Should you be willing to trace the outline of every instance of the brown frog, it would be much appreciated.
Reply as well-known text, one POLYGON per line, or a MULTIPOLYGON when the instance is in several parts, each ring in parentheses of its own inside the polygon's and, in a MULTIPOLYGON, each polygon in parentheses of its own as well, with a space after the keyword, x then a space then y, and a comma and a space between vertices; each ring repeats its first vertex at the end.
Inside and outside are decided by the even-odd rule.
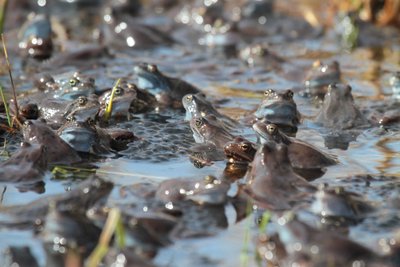
POLYGON ((40 144, 25 142, 23 142, 20 147, 9 159, 5 161, 0 163, 0 182, 21 182, 30 183, 35 182, 42 179, 47 168, 47 157, 46 150, 44 146, 40 144))
POLYGON ((228 142, 224 147, 224 151, 225 155, 228 160, 229 163, 241 164, 239 163, 246 164, 252 162, 254 158, 255 154, 257 150, 256 144, 253 143, 249 141, 242 137, 237 137, 232 141, 228 142))
POLYGON ((22 130, 24 139, 29 142, 36 143, 45 146, 49 164, 69 164, 76 163, 81 161, 81 159, 75 150, 71 147, 63 140, 44 122, 40 120, 27 120, 24 124, 22 130))
MULTIPOLYGON (((153 95, 145 90, 139 88, 134 84, 122 81, 116 89, 114 93, 112 113, 111 116, 115 118, 124 118, 129 117, 129 112, 136 113, 140 113, 148 111, 155 108, 157 100, 153 95)), ((102 94, 99 99, 101 106, 100 113, 100 117, 102 117, 109 102, 112 92, 112 88, 102 94)))
POLYGON ((205 204, 222 205, 226 203, 227 199, 227 193, 230 187, 228 183, 222 181, 212 176, 207 176, 202 179, 171 179, 161 182, 158 187, 155 194, 155 198, 166 203, 169 202, 176 202, 184 200, 190 200, 195 202, 199 204, 205 204))
POLYGON ((297 131, 297 126, 300 122, 301 116, 297 109, 297 105, 293 99, 294 94, 292 90, 287 90, 283 92, 278 92, 272 89, 269 89, 264 92, 264 98, 262 102, 255 113, 255 115, 258 120, 262 120, 268 123, 273 123, 279 126, 282 131, 290 135, 294 135, 297 131))
POLYGON ((208 115, 212 115, 216 117, 227 130, 231 130, 235 129, 238 125, 237 121, 234 120, 222 114, 208 101, 203 93, 198 93, 196 94, 189 94, 185 95, 182 99, 182 104, 186 111, 186 115, 185 120, 190 121, 194 117, 205 117, 208 115))
POLYGON ((324 127, 333 129, 338 130, 343 130, 368 125, 368 121, 362 114, 355 104, 351 91, 352 89, 350 85, 342 84, 329 84, 327 95, 326 93, 323 104, 320 111, 315 119, 316 123, 324 127))
POLYGON ((234 136, 231 134, 220 125, 217 118, 214 116, 209 116, 205 117, 198 117, 192 118, 190 122, 190 126, 192 130, 194 139, 195 139, 196 143, 209 143, 215 145, 219 149, 223 149, 226 143, 234 139, 234 136))
POLYGON ((302 199, 304 193, 315 191, 315 187, 308 183, 305 179, 294 172, 288 157, 288 148, 285 144, 280 144, 272 146, 268 144, 262 144, 258 150, 252 163, 252 168, 248 177, 248 182, 245 188, 245 192, 251 196, 261 207, 273 210, 282 210, 289 209, 297 202, 302 199))
POLYGON ((372 266, 390 266, 388 259, 390 257, 383 257, 378 255, 369 249, 335 232, 323 231, 312 227, 302 222, 292 214, 286 214, 278 219, 278 223, 275 224, 278 232, 280 242, 283 246, 286 253, 280 262, 283 262, 295 265, 302 264, 306 264, 303 266, 353 266, 355 262, 369 263, 372 266))
POLYGON ((324 63, 318 60, 313 63, 312 67, 307 74, 304 82, 305 88, 305 96, 316 96, 319 98, 323 99, 325 94, 326 94, 328 85, 335 83, 339 83, 341 79, 341 75, 340 66, 337 61, 333 61, 330 63, 324 63))
POLYGON ((253 125, 253 128, 260 138, 261 143, 267 143, 271 145, 280 144, 284 144, 288 146, 288 154, 290 162, 295 172, 308 179, 315 179, 326 172, 320 169, 337 164, 337 159, 333 156, 322 151, 312 145, 298 139, 286 135, 280 131, 279 127, 274 124, 267 124, 260 122, 253 125))
POLYGON ((139 88, 145 89, 155 96, 159 104, 164 107, 170 107, 179 109, 183 109, 182 99, 185 95, 190 94, 196 94, 201 91, 197 88, 184 80, 177 78, 173 78, 166 75, 159 71, 156 65, 146 63, 142 63, 134 67, 134 72, 137 78, 137 84, 139 88))
POLYGON ((77 152, 88 153, 99 156, 112 156, 116 155, 112 152, 111 143, 111 139, 109 135, 102 129, 97 127, 91 119, 84 121, 79 121, 72 119, 62 126, 57 132, 61 139, 63 140, 77 152))

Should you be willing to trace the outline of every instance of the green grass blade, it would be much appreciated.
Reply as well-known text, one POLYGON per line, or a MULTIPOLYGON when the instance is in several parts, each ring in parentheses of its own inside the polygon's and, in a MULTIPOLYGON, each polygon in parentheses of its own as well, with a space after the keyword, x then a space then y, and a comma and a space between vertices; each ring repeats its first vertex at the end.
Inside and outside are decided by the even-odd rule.
POLYGON ((104 114, 104 119, 106 122, 110 119, 112 111, 113 101, 116 88, 118 87, 121 79, 118 79, 115 85, 112 89, 111 95, 104 114))
POLYGON ((6 12, 8 4, 8 0, 0 0, 0 33, 3 33, 4 24, 6 15, 6 12))

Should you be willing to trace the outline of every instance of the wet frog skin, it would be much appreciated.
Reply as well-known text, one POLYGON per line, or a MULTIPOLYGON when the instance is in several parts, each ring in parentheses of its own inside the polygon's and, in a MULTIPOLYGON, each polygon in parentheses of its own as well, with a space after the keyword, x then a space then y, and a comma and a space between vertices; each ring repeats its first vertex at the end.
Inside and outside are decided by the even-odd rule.
POLYGON ((280 144, 275 146, 271 146, 267 144, 263 144, 258 150, 252 163, 252 168, 249 174, 247 184, 245 189, 249 195, 263 207, 274 210, 281 210, 290 209, 293 204, 301 199, 303 193, 315 191, 315 188, 302 177, 296 174, 293 170, 288 157, 288 149, 286 145, 280 144))
POLYGON ((230 186, 226 183, 212 176, 207 176, 202 179, 172 179, 161 182, 157 189, 155 194, 155 198, 165 203, 170 202, 174 203, 183 200, 191 200, 199 204, 205 204, 222 205, 226 203, 227 199, 227 192, 230 186))
POLYGON ((77 152, 87 153, 99 156, 114 156, 114 153, 112 153, 111 144, 111 139, 109 135, 104 131, 100 128, 96 127, 92 120, 80 121, 74 120, 72 119, 60 128, 57 132, 61 139, 63 140, 77 152))
POLYGON ((249 141, 242 137, 237 137, 232 141, 227 143, 224 147, 224 151, 225 155, 228 160, 229 163, 243 164, 252 162, 254 158, 257 148, 256 144, 253 143, 249 141))
POLYGON ((216 109, 213 106, 205 97, 201 92, 196 94, 188 94, 183 97, 182 100, 183 107, 185 108, 186 112, 185 120, 190 121, 194 117, 205 117, 208 115, 212 115, 216 117, 222 124, 226 125, 226 128, 231 130, 238 126, 238 123, 232 119, 222 114, 216 109))
POLYGON ((42 179, 47 168, 47 157, 46 150, 44 146, 40 144, 31 143, 27 142, 23 142, 20 147, 9 159, 5 161, 0 163, 0 182, 9 182, 16 183, 14 182, 31 183, 36 182, 42 179))
POLYGON ((180 79, 176 78, 169 77, 165 75, 158 70, 157 66, 152 64, 143 63, 134 67, 134 72, 137 78, 137 83, 138 87, 147 90, 155 96, 160 106, 182 109, 183 108, 182 99, 184 95, 191 94, 196 94, 200 92, 200 90, 194 86, 180 79))
POLYGON ((18 205, 14 206, 0 207, 0 213, 4 213, 16 217, 19 222, 28 222, 32 223, 31 226, 35 223, 37 219, 43 220, 49 211, 51 202, 55 210, 75 212, 84 214, 87 210, 95 204, 101 199, 107 196, 113 188, 113 184, 94 176, 89 178, 78 184, 71 190, 69 192, 60 194, 47 196, 34 201, 26 205, 18 205))
POLYGON ((227 131, 220 125, 216 124, 219 122, 214 119, 216 118, 211 116, 212 117, 206 117, 192 118, 190 122, 190 126, 192 130, 194 139, 195 139, 196 143, 209 143, 215 145, 218 149, 222 149, 226 143, 234 139, 234 136, 227 131))
POLYGON ((293 99, 293 91, 287 90, 281 93, 277 92, 273 89, 269 89, 264 92, 264 98, 262 102, 255 113, 256 118, 265 122, 269 123, 273 123, 279 126, 286 133, 292 135, 297 132, 297 126, 300 122, 301 116, 293 99))
POLYGON ((343 130, 368 125, 368 121, 362 114, 355 104, 351 91, 352 89, 350 85, 342 84, 329 84, 327 95, 326 93, 323 104, 320 111, 315 120, 316 123, 326 128, 338 130, 343 130))
POLYGON ((267 124, 259 122, 255 124, 254 123, 253 128, 259 137, 260 137, 261 143, 278 144, 284 144, 288 146, 288 153, 291 164, 294 168, 305 169, 315 169, 322 168, 337 164, 337 159, 333 156, 328 154, 321 151, 317 148, 312 145, 300 140, 286 135, 280 131, 279 127, 274 124, 267 124))
POLYGON ((29 57, 34 58, 39 60, 43 60, 52 56, 53 50, 52 29, 50 20, 48 16, 42 14, 38 14, 28 19, 28 20, 21 28, 19 35, 19 47, 24 57, 29 57))
POLYGON ((69 164, 76 163, 81 161, 81 159, 74 149, 72 148, 63 140, 44 122, 40 120, 27 120, 24 124, 22 131, 25 140, 29 142, 37 143, 44 146, 46 148, 46 152, 48 156, 48 160, 49 164, 69 164))
POLYGON ((305 94, 309 96, 316 96, 322 99, 327 92, 327 88, 330 84, 335 83, 339 83, 341 79, 341 75, 340 66, 337 61, 333 61, 330 63, 324 63, 318 60, 314 62, 312 67, 309 72, 308 72, 304 82, 305 88, 305 94))

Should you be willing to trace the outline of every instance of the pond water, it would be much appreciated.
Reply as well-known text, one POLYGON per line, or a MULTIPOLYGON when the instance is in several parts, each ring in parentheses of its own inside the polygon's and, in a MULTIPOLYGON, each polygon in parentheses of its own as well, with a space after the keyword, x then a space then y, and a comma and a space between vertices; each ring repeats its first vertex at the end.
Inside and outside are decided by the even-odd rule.
MULTIPOLYGON (((172 77, 178 77, 198 87, 211 99, 217 103, 219 111, 238 120, 250 114, 257 108, 263 97, 263 91, 270 88, 280 91, 289 88, 293 88, 298 109, 303 116, 296 137, 338 157, 339 164, 328 168, 326 174, 310 183, 317 185, 324 183, 343 186, 349 191, 361 194, 367 201, 381 208, 356 225, 349 228, 349 238, 371 249, 379 254, 386 254, 381 243, 392 238, 400 239, 400 215, 398 202, 400 197, 400 124, 384 128, 370 127, 360 130, 356 140, 350 142, 347 149, 329 149, 325 146, 324 130, 312 122, 322 105, 313 99, 300 96, 306 74, 316 59, 326 62, 338 61, 340 65, 342 82, 350 84, 356 105, 367 112, 375 105, 389 106, 392 100, 392 88, 389 82, 391 75, 400 69, 400 34, 373 47, 358 47, 351 51, 342 48, 332 30, 328 29, 324 32, 287 40, 279 32, 274 35, 254 37, 250 42, 268 44, 268 50, 285 59, 277 67, 266 61, 250 66, 236 57, 226 57, 219 46, 211 47, 196 45, 166 45, 150 49, 118 48, 111 47, 111 56, 97 56, 86 61, 63 62, 56 58, 43 63, 33 62, 24 63, 16 50, 9 48, 12 69, 18 93, 32 89, 35 75, 44 72, 57 77, 64 77, 75 71, 94 78, 99 88, 112 87, 116 79, 123 78, 132 82, 137 81, 132 68, 140 62, 155 63, 162 72, 172 77), (370 175, 374 180, 369 186, 354 177, 370 175), (390 207, 381 207, 386 200, 398 203, 390 207)), ((198 169, 189 161, 187 150, 195 143, 188 122, 184 121, 184 113, 170 110, 162 110, 149 116, 135 115, 131 121, 119 122, 116 126, 131 130, 141 139, 130 144, 126 150, 120 152, 121 157, 94 161, 97 175, 116 184, 108 200, 112 203, 128 201, 121 192, 123 188, 142 182, 156 184, 171 178, 199 178, 209 175, 222 177, 226 162, 222 161, 198 169), (159 115, 163 115, 163 122, 159 122, 159 115)), ((177 239, 167 246, 160 248, 152 263, 158 266, 258 266, 254 239, 258 232, 253 214, 236 223, 236 210, 228 203, 224 209, 228 226, 209 236, 177 239)), ((43 180, 45 184, 43 192, 24 191, 10 183, 0 186, 2 206, 26 204, 46 196, 65 192, 78 184, 81 179, 75 177, 75 172, 57 176, 50 167, 43 180)), ((28 245, 41 266, 45 266, 45 253, 33 231, 4 228, 0 228, 1 250, 11 245, 15 246, 28 245)), ((168 28, 174 19, 167 13, 159 16, 148 15, 147 19, 150 23, 168 28)), ((4 149, 13 152, 20 137, 3 138, 4 149)), ((1 83, 10 93, 10 84, 7 71, 2 70, 1 83)), ((256 135, 249 126, 241 133, 248 139, 256 142, 256 135)), ((7 41, 10 47, 16 43, 12 31, 7 41)), ((244 47, 249 41, 243 38, 237 47, 244 47)), ((233 195, 236 188, 233 184, 229 193, 233 195)))

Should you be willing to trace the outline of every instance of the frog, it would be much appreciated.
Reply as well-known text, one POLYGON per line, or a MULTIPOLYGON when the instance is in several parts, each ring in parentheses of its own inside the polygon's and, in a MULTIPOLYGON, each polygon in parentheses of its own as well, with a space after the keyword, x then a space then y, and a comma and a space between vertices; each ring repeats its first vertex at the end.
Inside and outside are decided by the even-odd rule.
POLYGON ((253 125, 253 128, 259 137, 261 143, 268 143, 272 145, 280 144, 284 144, 288 146, 288 153, 289 159, 294 171, 298 174, 309 180, 312 180, 319 177, 325 173, 324 168, 337 164, 338 162, 337 157, 322 151, 316 147, 304 141, 288 136, 281 131, 277 125, 273 124, 266 124, 262 122, 258 122, 253 125))
POLYGON ((26 120, 23 125, 22 130, 23 136, 25 141, 42 145, 45 147, 49 165, 50 164, 70 164, 77 163, 81 161, 80 157, 74 149, 63 140, 42 120, 26 120))
POLYGON ((0 207, 0 213, 9 215, 15 218, 19 224, 26 223, 25 226, 31 227, 42 224, 46 216, 49 212, 51 208, 55 208, 58 212, 67 211, 85 214, 87 210, 95 204, 101 199, 109 195, 113 188, 113 183, 104 180, 94 175, 92 175, 83 181, 75 185, 67 192, 46 196, 33 201, 27 204, 6 206, 0 207))
POLYGON ((195 94, 189 94, 185 95, 182 99, 182 104, 186 111, 185 120, 190 121, 194 117, 204 117, 210 114, 218 118, 218 119, 224 126, 228 130, 232 130, 238 127, 238 122, 227 116, 222 114, 208 101, 203 93, 199 93, 195 94))
POLYGON ((58 85, 53 93, 53 97, 58 98, 69 100, 73 100, 81 96, 88 96, 96 93, 97 89, 94 77, 86 76, 79 72, 74 72, 72 76, 68 78, 64 79, 62 78, 56 81, 58 85))
POLYGON ((190 122, 190 126, 192 130, 194 140, 198 143, 206 143, 214 145, 218 149, 223 149, 226 143, 234 139, 234 136, 222 127, 219 123, 217 118, 213 115, 204 117, 193 117, 190 122))
POLYGON ((89 119, 96 121, 99 112, 100 106, 97 95, 91 94, 93 95, 85 96, 80 96, 76 99, 69 103, 65 109, 63 115, 64 118, 73 118, 76 120, 81 121, 85 121, 89 119))
POLYGON ((256 144, 242 137, 238 136, 233 139, 233 141, 231 141, 225 144, 224 149, 224 153, 229 163, 242 164, 247 164, 251 163, 254 159, 255 154, 258 148, 256 144))
POLYGON ((270 50, 267 45, 259 44, 254 44, 245 47, 240 50, 239 54, 239 58, 244 62, 251 67, 256 67, 261 66, 270 71, 274 70, 278 70, 282 68, 282 64, 286 62, 285 59, 277 55, 270 50))
POLYGON ((103 17, 103 24, 101 28, 101 39, 102 45, 114 48, 147 49, 156 47, 162 45, 171 45, 177 42, 172 37, 153 25, 146 23, 142 20, 135 19, 132 15, 127 13, 127 9, 123 10, 126 12, 120 12, 119 7, 115 5, 113 6, 108 6, 104 9, 102 19, 103 17))
POLYGON ((306 75, 304 83, 305 87, 305 91, 303 93, 304 96, 315 96, 319 99, 323 99, 326 93, 327 93, 327 89, 330 84, 336 83, 340 83, 341 79, 341 74, 340 65, 338 61, 333 61, 329 63, 325 63, 317 59, 313 64, 311 68, 306 75))
POLYGON ((328 86, 328 90, 326 94, 321 108, 314 121, 319 125, 326 128, 333 129, 337 131, 351 129, 369 125, 369 122, 356 105, 355 105, 352 93, 352 87, 347 84, 333 83, 328 86))
MULTIPOLYGON (((118 87, 115 89, 113 101, 113 107, 111 117, 120 119, 125 118, 130 118, 130 112, 135 114, 142 113, 150 111, 156 107, 156 98, 150 93, 145 90, 138 88, 135 84, 125 81, 121 81, 118 87)), ((103 93, 99 98, 101 106, 99 116, 102 117, 105 111, 111 97, 112 89, 110 89, 103 93)))
POLYGON ((273 145, 267 143, 261 145, 257 151, 253 160, 251 170, 248 175, 246 184, 243 191, 248 194, 260 209, 281 210, 288 210, 296 203, 304 199, 304 195, 309 195, 317 189, 301 176, 295 173, 289 160, 287 145, 283 144, 273 145))
POLYGON ((92 154, 98 156, 112 157, 115 156, 111 147, 111 137, 103 130, 95 125, 94 121, 90 119, 84 121, 80 121, 73 118, 69 118, 69 121, 60 128, 57 132, 60 138, 64 141, 77 152, 82 153, 92 154))
POLYGON ((43 60, 47 59, 51 57, 53 53, 54 47, 52 36, 53 35, 52 28, 49 16, 44 14, 32 14, 28 19, 22 26, 18 34, 19 43, 18 45, 20 50, 23 57, 28 57, 33 58, 39 60, 43 60))
POLYGON ((227 193, 230 187, 229 184, 214 177, 209 175, 204 177, 203 179, 195 178, 193 179, 181 178, 165 180, 159 184, 155 194, 155 198, 165 203, 171 202, 173 203, 185 200, 190 200, 200 205, 206 204, 219 205, 224 205, 227 201, 227 193))
POLYGON ((287 213, 276 219, 276 231, 279 237, 280 242, 284 248, 285 254, 281 261, 295 265, 300 264, 305 264, 305 266, 327 266, 331 264, 339 266, 350 266, 355 262, 367 262, 375 266, 391 266, 387 260, 390 257, 380 256, 368 248, 338 233, 314 228, 301 221, 299 218, 292 213, 287 213), (318 253, 314 253, 317 249, 318 253))
POLYGON ((255 113, 254 112, 256 118, 263 121, 267 123, 272 123, 278 125, 282 131, 289 135, 294 136, 296 133, 301 120, 301 115, 293 98, 294 94, 292 90, 288 89, 283 92, 278 92, 273 89, 267 89, 264 93, 264 98, 262 102, 255 113))
POLYGON ((318 215, 322 217, 332 219, 339 218, 355 223, 360 221, 364 217, 367 212, 373 211, 373 207, 364 200, 361 195, 354 193, 345 191, 345 188, 339 186, 331 188, 329 188, 326 184, 322 184, 314 194, 314 198, 309 210, 318 215))
POLYGON ((183 109, 182 99, 185 95, 190 94, 195 94, 200 93, 199 89, 193 85, 181 79, 177 78, 173 78, 166 75, 159 71, 157 66, 153 64, 143 63, 134 66, 134 72, 137 78, 137 87, 147 90, 155 96, 157 100, 159 105, 163 107, 171 107, 177 109, 183 109))
POLYGON ((24 141, 21 144, 18 150, 12 154, 10 158, 0 163, 0 182, 21 183, 33 183, 42 180, 47 169, 47 162, 48 160, 45 147, 43 145, 24 141))

